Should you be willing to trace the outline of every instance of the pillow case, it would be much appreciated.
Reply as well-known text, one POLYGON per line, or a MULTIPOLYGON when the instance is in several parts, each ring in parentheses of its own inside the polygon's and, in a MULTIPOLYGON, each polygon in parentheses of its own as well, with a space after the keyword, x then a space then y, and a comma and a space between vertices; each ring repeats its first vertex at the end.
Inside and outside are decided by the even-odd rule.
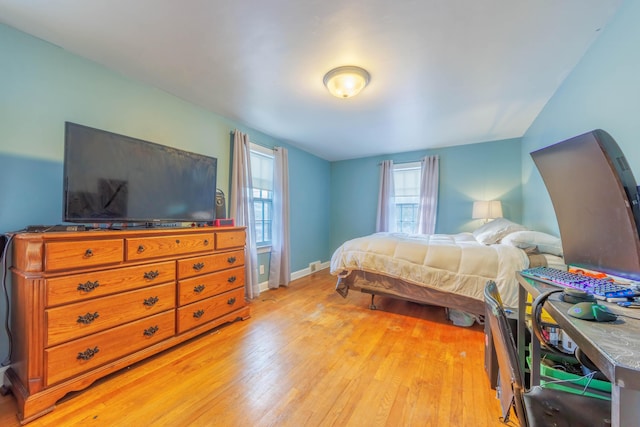
POLYGON ((487 245, 497 243, 506 236, 514 232, 527 230, 527 228, 522 225, 515 223, 504 218, 498 218, 481 226, 472 233, 479 242, 487 245))
POLYGON ((517 247, 526 251, 536 250, 541 253, 545 253, 557 256, 563 256, 561 241, 561 239, 555 236, 546 233, 535 231, 517 231, 506 236, 502 239, 501 243, 517 247))

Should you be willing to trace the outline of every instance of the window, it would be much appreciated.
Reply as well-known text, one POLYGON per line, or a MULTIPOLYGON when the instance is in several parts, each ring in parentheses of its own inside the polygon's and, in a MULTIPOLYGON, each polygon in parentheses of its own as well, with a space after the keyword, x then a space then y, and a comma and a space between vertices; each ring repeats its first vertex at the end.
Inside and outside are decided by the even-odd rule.
POLYGON ((417 233, 418 227, 418 213, 420 193, 420 184, 421 166, 419 162, 410 162, 412 163, 395 164, 393 174, 395 198, 395 214, 396 224, 395 231, 409 233, 417 233))
POLYGON ((271 245, 272 213, 273 185, 273 151, 255 144, 251 144, 250 155, 251 168, 253 188, 253 192, 255 219, 256 243, 258 247, 271 245))

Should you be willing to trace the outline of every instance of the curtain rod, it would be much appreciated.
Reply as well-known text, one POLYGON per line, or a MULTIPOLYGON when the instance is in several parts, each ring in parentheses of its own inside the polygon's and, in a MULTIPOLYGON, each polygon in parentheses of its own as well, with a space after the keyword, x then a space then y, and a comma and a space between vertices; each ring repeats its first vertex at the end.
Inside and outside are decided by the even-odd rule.
MULTIPOLYGON (((394 164, 398 164, 399 165, 409 163, 418 163, 422 161, 422 159, 426 158, 427 157, 439 157, 439 155, 435 155, 431 156, 424 156, 421 158, 417 160, 413 160, 398 162, 394 162, 394 164)), ((382 162, 379 162, 378 165, 382 165, 382 162)))
MULTIPOLYGON (((399 162, 393 162, 394 165, 400 165, 410 163, 418 163, 422 160, 421 159, 419 160, 414 160, 399 162)), ((384 162, 379 162, 378 165, 382 165, 383 163, 384 162)))
MULTIPOLYGON (((278 146, 273 147, 269 147, 264 145, 250 140, 249 142, 252 144, 254 144, 259 146, 267 150, 270 150, 275 151, 278 146)), ((232 130, 230 131, 230 135, 235 135, 236 130, 232 130)))

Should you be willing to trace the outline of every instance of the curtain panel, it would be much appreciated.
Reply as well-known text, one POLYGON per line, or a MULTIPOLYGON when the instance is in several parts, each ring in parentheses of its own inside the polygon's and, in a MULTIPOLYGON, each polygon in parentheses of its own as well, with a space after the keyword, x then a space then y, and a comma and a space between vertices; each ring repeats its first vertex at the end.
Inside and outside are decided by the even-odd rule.
POLYGON ((418 213, 418 234, 435 234, 438 199, 439 179, 439 156, 425 156, 421 161, 420 194, 418 213))
POLYGON ((249 299, 257 298, 260 292, 258 279, 257 264, 258 266, 255 230, 255 219, 252 190, 252 181, 250 159, 250 143, 249 136, 235 129, 233 141, 233 151, 231 193, 230 202, 230 216, 235 219, 236 226, 246 226, 245 271, 245 296, 249 299))
POLYGON ((268 288, 277 288, 280 286, 288 286, 291 279, 290 256, 289 204, 288 151, 284 148, 275 146, 274 151, 273 205, 271 255, 268 288))
POLYGON ((385 232, 393 230, 395 226, 395 196, 393 174, 393 160, 384 160, 380 166, 380 181, 378 199, 376 227, 376 232, 385 232))

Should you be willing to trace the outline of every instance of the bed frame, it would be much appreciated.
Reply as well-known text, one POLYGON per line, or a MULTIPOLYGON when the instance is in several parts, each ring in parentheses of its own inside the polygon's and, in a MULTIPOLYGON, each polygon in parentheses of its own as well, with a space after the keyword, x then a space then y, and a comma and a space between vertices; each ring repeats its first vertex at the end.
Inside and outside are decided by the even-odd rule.
POLYGON ((455 294, 432 287, 417 285, 406 281, 381 274, 358 270, 354 270, 347 275, 338 277, 336 291, 346 299, 349 290, 358 290, 364 293, 371 294, 371 302, 369 308, 373 310, 377 308, 374 302, 375 296, 383 296, 395 298, 422 304, 434 305, 458 310, 477 315, 484 316, 485 306, 483 301, 461 295, 455 294))

